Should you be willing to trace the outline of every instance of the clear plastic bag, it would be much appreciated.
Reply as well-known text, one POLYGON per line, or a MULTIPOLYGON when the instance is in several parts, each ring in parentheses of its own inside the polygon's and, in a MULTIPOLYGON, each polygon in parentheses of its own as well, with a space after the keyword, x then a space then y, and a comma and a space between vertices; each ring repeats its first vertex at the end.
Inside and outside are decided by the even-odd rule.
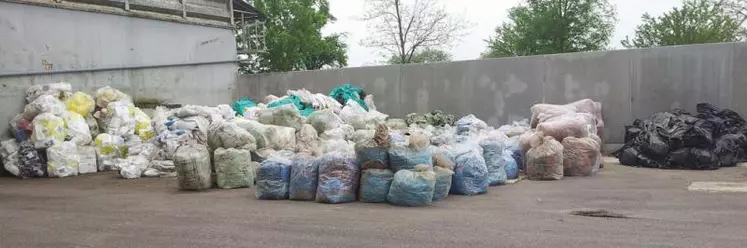
POLYGON ((73 176, 77 176, 79 172, 79 164, 80 160, 75 143, 71 142, 63 142, 47 148, 47 171, 49 177, 60 177, 58 178, 73 176))
POLYGON ((300 128, 304 121, 298 109, 292 104, 287 104, 276 107, 264 110, 264 112, 258 113, 259 117, 259 122, 264 124, 288 127, 296 129, 300 129, 300 128))
POLYGON ((432 201, 435 202, 440 201, 446 199, 448 195, 452 185, 452 180, 454 173, 452 170, 445 168, 438 167, 434 167, 433 171, 434 171, 436 178, 436 182, 434 187, 434 191, 432 201))
POLYGON ((31 139, 35 147, 39 149, 47 148, 63 142, 65 139, 68 133, 63 119, 50 113, 42 113, 33 120, 33 131, 31 139))
POLYGON ((325 109, 316 111, 309 115, 307 119, 307 123, 313 126, 318 133, 323 133, 328 130, 331 130, 337 128, 342 124, 342 120, 339 116, 334 113, 332 109, 325 109))
POLYGON ((480 146, 483 148, 483 156, 485 160, 488 171, 489 185, 493 186, 505 184, 507 177, 505 165, 505 161, 502 159, 502 155, 504 148, 504 143, 500 141, 496 140, 484 140, 480 142, 480 146))
POLYGON ((319 161, 315 158, 309 155, 304 154, 300 154, 293 159, 291 167, 289 190, 289 199, 294 200, 312 201, 315 200, 316 192, 318 184, 318 173, 319 161))
POLYGON ((460 144, 461 147, 454 151, 455 157, 455 164, 454 175, 450 192, 454 194, 463 195, 475 195, 485 193, 487 192, 489 184, 488 171, 485 160, 482 154, 482 150, 478 145, 470 144, 460 144))
POLYGON ((257 142, 250 132, 240 127, 235 123, 227 121, 217 121, 209 124, 208 139, 208 143, 212 149, 223 148, 233 148, 244 149, 252 151, 257 149, 257 142))
POLYGON ((66 109, 65 105, 57 98, 53 96, 49 95, 43 95, 36 99, 32 102, 25 106, 22 114, 24 118, 32 120, 38 115, 44 113, 48 113, 57 116, 61 116, 65 113, 66 109))
POLYGON ((119 168, 119 173, 122 178, 129 179, 135 179, 140 178, 145 170, 150 167, 150 161, 146 157, 139 155, 129 156, 125 159, 118 159, 118 162, 115 167, 119 168))
POLYGON ((460 119, 456 122, 457 129, 457 133, 459 134, 476 133, 487 128, 489 126, 485 122, 479 119, 475 115, 470 114, 470 115, 465 116, 460 119))
POLYGON ((387 198, 387 201, 391 204, 399 206, 406 206, 413 207, 430 205, 432 202, 436 181, 436 175, 430 167, 426 165, 419 165, 413 170, 401 170, 395 173, 387 198))
POLYGON ((385 169, 366 169, 362 171, 360 183, 359 196, 361 202, 374 203, 383 203, 387 201, 387 196, 393 180, 394 174, 391 170, 385 169))
POLYGON ((589 136, 590 132, 596 133, 596 129, 590 128, 588 126, 596 126, 595 120, 593 115, 586 113, 571 113, 552 118, 537 125, 537 131, 542 132, 547 136, 551 136, 560 142, 567 137, 573 137, 580 138, 589 136))
POLYGON ((563 149, 563 158, 564 176, 591 176, 597 173, 600 166, 599 161, 601 161, 601 154, 599 150, 599 146, 597 142, 590 138, 581 138, 567 137, 562 141, 563 149))
POLYGON ((31 102, 40 97, 46 95, 54 97, 58 99, 63 99, 67 98, 71 94, 72 88, 71 84, 63 82, 57 83, 43 84, 33 85, 26 89, 26 98, 27 102, 31 102))
POLYGON ((197 144, 186 144, 179 147, 173 157, 178 176, 178 183, 181 190, 203 190, 211 188, 212 184, 212 175, 210 159, 210 154, 206 146, 197 144))
POLYGON ((329 203, 345 203, 355 201, 360 175, 358 166, 356 166, 354 157, 349 154, 341 152, 335 152, 322 155, 319 166, 319 178, 316 197, 316 202, 329 203))
POLYGON ((563 159, 563 145, 550 136, 546 136, 538 144, 533 144, 531 149, 527 152, 526 159, 526 173, 529 180, 561 180, 564 174, 563 159))
POLYGON ((115 135, 124 136, 131 135, 135 133, 136 122, 135 117, 135 106, 128 102, 110 102, 107 107, 103 117, 104 121, 103 129, 107 133, 115 135))
POLYGON ((77 151, 79 159, 78 172, 80 174, 84 174, 93 173, 97 172, 98 167, 97 166, 96 148, 92 146, 78 146, 77 151))
POLYGON ((260 163, 257 173, 257 182, 256 180, 257 188, 255 193, 256 199, 269 200, 280 200, 289 198, 289 185, 292 161, 281 155, 275 155, 277 156, 272 156, 260 163))
POLYGON ((296 134, 296 147, 295 151, 299 153, 307 153, 316 156, 320 154, 322 149, 320 139, 319 141, 317 130, 309 124, 304 124, 301 128, 296 134))
POLYGON ((66 127, 68 131, 69 140, 79 146, 82 146, 90 144, 92 140, 92 136, 88 125, 84 117, 75 112, 67 111, 63 118, 66 127))
POLYGON ((38 151, 29 140, 20 142, 19 147, 18 155, 20 164, 19 165, 20 176, 23 178, 32 178, 45 177, 47 173, 46 161, 43 160, 38 151))
POLYGON ((249 167, 249 161, 251 161, 251 152, 248 150, 229 148, 217 148, 214 153, 214 160, 216 180, 218 188, 228 189, 250 187, 254 184, 254 175, 252 171, 249 167))
POLYGON ((397 172, 401 170, 413 170, 418 165, 423 164, 432 167, 432 158, 430 153, 427 149, 421 150, 416 149, 408 147, 398 146, 392 146, 388 151, 389 157, 389 161, 390 166, 393 171, 397 172))
POLYGON ((95 95, 96 105, 101 108, 107 108, 110 103, 115 102, 123 101, 124 102, 132 102, 132 100, 129 96, 122 92, 109 86, 105 86, 96 90, 95 95))
MULTIPOLYGON (((520 168, 514 157, 516 150, 507 149, 502 152, 502 154, 500 158, 500 163, 504 165, 502 166, 505 168, 507 179, 510 180, 517 179, 519 175, 520 168)), ((519 153, 519 157, 521 155, 520 151, 519 153)))

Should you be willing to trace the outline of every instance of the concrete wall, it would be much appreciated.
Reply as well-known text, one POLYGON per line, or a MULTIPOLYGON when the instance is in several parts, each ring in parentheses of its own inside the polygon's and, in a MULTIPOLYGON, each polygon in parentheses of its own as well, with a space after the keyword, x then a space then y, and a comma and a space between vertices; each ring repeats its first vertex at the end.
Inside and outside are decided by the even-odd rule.
POLYGON ((383 112, 400 117, 412 112, 427 112, 438 109, 461 115, 472 113, 496 126, 511 121, 530 117, 529 107, 537 103, 551 103, 560 104, 586 98, 602 102, 606 127, 605 138, 608 143, 622 143, 625 125, 656 112, 665 111, 678 107, 693 111, 698 102, 709 102, 722 107, 728 107, 747 115, 747 98, 739 97, 747 92, 747 43, 714 44, 552 55, 445 63, 374 67, 252 75, 241 75, 237 87, 237 96, 248 96, 258 101, 268 94, 284 94, 286 89, 305 88, 312 91, 327 92, 336 84, 352 83, 375 95, 377 106, 383 112))
POLYGON ((232 30, 105 14, 0 2, 0 105, 0 123, 6 123, 23 108, 25 90, 31 85, 64 81, 72 84, 74 89, 91 93, 97 88, 109 85, 120 89, 136 98, 159 99, 168 102, 212 105, 230 102, 236 83, 236 64, 230 62, 203 64, 199 63, 236 60, 235 41, 232 30), (1 76, 16 73, 45 71, 50 73, 25 76, 1 76), (114 68, 92 72, 56 73, 65 70, 80 70, 114 68), (172 65, 167 67, 144 68, 151 65, 172 65), (140 68, 136 69, 119 69, 115 68, 140 68))

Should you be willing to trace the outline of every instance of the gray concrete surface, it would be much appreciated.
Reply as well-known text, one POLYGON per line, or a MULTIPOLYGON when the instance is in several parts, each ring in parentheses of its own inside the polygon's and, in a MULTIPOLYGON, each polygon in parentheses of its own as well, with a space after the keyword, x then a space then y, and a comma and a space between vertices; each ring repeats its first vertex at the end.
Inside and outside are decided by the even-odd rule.
POLYGON ((580 248, 661 247, 743 247, 747 242, 747 200, 744 193, 720 193, 688 192, 687 188, 691 181, 715 181, 738 182, 747 180, 747 169, 738 167, 709 171, 683 171, 633 168, 608 164, 599 175, 587 178, 567 178, 560 181, 522 181, 517 184, 490 188, 489 193, 477 196, 451 196, 445 201, 425 208, 406 208, 380 204, 357 203, 330 205, 308 202, 254 200, 254 189, 218 190, 197 193, 177 191, 175 179, 147 179, 129 180, 117 179, 114 174, 98 174, 62 179, 21 180, 13 178, 0 178, 0 247, 309 247, 573 247, 580 248), (581 209, 603 209, 628 216, 622 220, 571 215, 571 211, 581 209))
POLYGON ((494 125, 530 117, 529 108, 536 103, 565 103, 586 98, 602 102, 604 117, 607 128, 605 140, 611 143, 623 143, 624 127, 635 119, 647 117, 653 113, 679 107, 694 111, 696 103, 707 102, 747 114, 747 99, 741 96, 747 93, 747 43, 722 43, 632 50, 607 51, 444 63, 358 68, 239 76, 236 97, 246 96, 261 100, 266 94, 282 94, 288 88, 305 88, 325 92, 334 85, 344 83, 363 85, 365 90, 383 92, 376 95, 377 103, 385 103, 380 108, 385 112, 400 117, 412 112, 425 112, 440 109, 460 115, 472 113, 494 125))
MULTIPOLYGON (((0 74, 57 70, 111 68, 123 68, 154 65, 195 63, 236 60, 236 47, 232 30, 113 15, 0 2, 0 70, 0 74)), ((30 85, 64 81, 72 84, 74 89, 92 93, 95 89, 107 85, 121 89, 135 98, 157 99, 168 102, 212 105, 229 103, 235 90, 237 65, 233 63, 212 64, 139 69, 125 69, 77 73, 59 73, 29 76, 0 77, 0 123, 7 123, 16 114, 20 112, 25 104, 24 93, 30 85)), ((3 128, 2 135, 8 132, 3 128)))

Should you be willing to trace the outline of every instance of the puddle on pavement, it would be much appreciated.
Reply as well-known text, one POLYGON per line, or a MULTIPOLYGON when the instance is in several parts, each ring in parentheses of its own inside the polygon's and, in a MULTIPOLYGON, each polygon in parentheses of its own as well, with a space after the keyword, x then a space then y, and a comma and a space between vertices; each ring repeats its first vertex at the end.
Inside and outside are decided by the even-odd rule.
POLYGON ((602 209, 585 209, 583 210, 574 210, 569 213, 572 215, 588 217, 607 218, 625 219, 631 218, 633 218, 624 214, 612 212, 602 209))

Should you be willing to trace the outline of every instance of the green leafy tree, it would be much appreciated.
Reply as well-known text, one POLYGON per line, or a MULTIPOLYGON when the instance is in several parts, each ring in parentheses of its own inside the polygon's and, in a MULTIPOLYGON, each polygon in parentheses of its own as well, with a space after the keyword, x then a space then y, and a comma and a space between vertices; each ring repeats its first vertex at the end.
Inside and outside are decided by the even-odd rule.
POLYGON ((525 0, 522 4, 509 10, 509 21, 502 24, 496 30, 496 35, 487 40, 489 49, 481 56, 486 58, 535 55, 602 50, 606 48, 613 33, 616 20, 616 12, 607 0, 525 0))
MULTIPOLYGON (((429 63, 451 61, 452 59, 452 55, 442 50, 428 48, 422 51, 414 53, 414 55, 409 59, 409 63, 429 63)), ((403 59, 397 55, 393 55, 388 59, 388 64, 402 64, 403 59)))
MULTIPOLYGON (((314 70, 329 67, 343 67, 347 65, 347 56, 346 52, 347 46, 343 41, 344 36, 340 34, 334 34, 326 37, 321 34, 321 29, 329 22, 336 20, 329 12, 329 4, 327 0, 254 0, 254 6, 267 17, 264 29, 264 45, 268 51, 247 56, 249 61, 241 63, 239 70, 243 73, 254 73, 301 70, 314 70)), ((237 35, 237 42, 239 49, 246 47, 246 43, 251 41, 244 40, 242 35, 237 35)))
POLYGON ((647 13, 642 16, 643 24, 637 26, 634 38, 627 37, 621 42, 624 47, 631 48, 640 48, 658 46, 725 42, 743 41, 747 32, 742 25, 745 20, 744 9, 744 1, 704 0, 684 0, 682 8, 675 8, 659 17, 653 17, 647 13))

